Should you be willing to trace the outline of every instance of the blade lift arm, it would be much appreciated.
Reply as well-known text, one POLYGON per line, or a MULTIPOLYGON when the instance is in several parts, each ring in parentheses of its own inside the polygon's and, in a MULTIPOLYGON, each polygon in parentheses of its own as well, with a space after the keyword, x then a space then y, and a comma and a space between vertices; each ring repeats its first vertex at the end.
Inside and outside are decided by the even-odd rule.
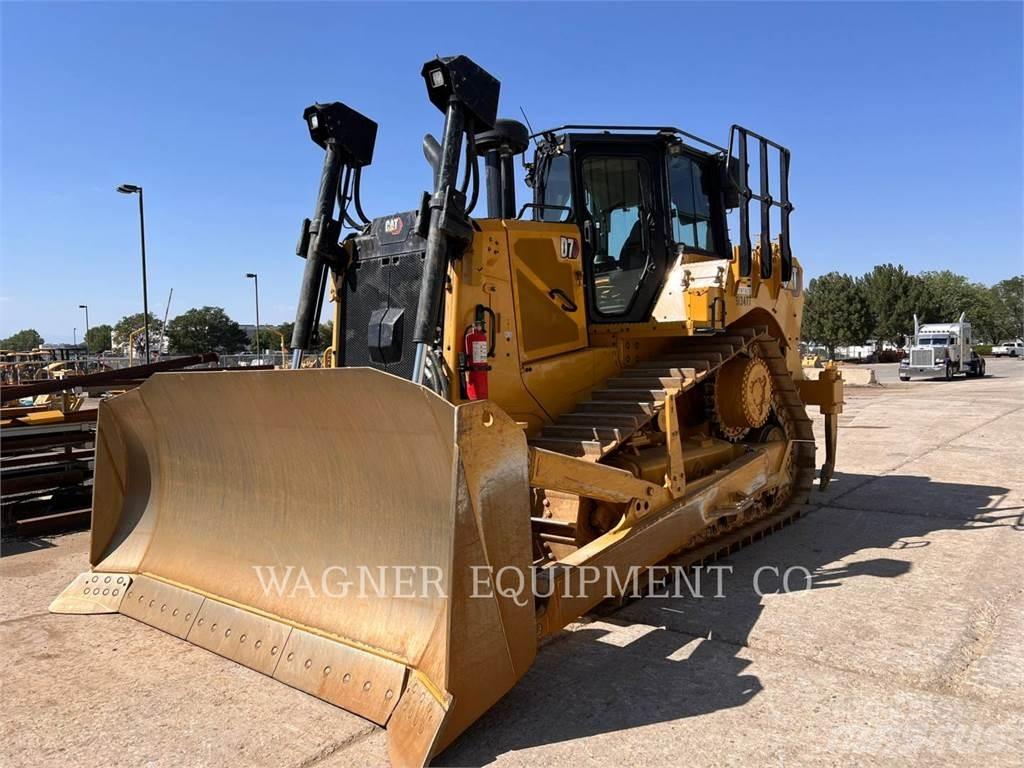
POLYGON ((309 347, 319 319, 328 278, 328 268, 339 269, 343 266, 343 249, 339 242, 343 220, 351 222, 345 209, 350 184, 354 181, 358 215, 363 218, 358 200, 358 186, 362 168, 371 163, 377 130, 376 123, 340 102, 310 105, 303 113, 312 140, 324 149, 325 153, 317 199, 312 218, 303 221, 296 254, 306 259, 291 343, 293 352, 292 369, 300 369, 302 354, 309 347), (334 218, 336 198, 340 204, 339 220, 334 218))
MULTIPOLYGON (((428 155, 437 157, 434 193, 424 197, 420 227, 426 222, 426 246, 423 275, 413 334, 415 353, 412 381, 424 384, 428 356, 432 354, 441 318, 442 302, 449 259, 461 251, 472 240, 473 230, 467 212, 466 188, 458 183, 464 136, 469 143, 476 132, 493 127, 496 118, 500 83, 466 56, 436 58, 425 63, 421 71, 431 102, 446 115, 439 152, 432 147, 428 155)), ((476 163, 474 153, 466 153, 468 162, 476 163)))

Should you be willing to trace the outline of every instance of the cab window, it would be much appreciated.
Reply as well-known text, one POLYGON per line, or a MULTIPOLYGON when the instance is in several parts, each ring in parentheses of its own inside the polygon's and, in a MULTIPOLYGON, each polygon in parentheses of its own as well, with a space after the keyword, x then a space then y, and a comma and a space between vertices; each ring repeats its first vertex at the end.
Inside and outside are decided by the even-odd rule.
POLYGON ((651 172, 647 162, 641 157, 617 157, 589 156, 582 163, 582 176, 585 204, 593 230, 593 246, 590 252, 594 307, 600 315, 622 315, 629 311, 648 265, 650 251, 649 236, 646 225, 651 207, 644 192, 651 189, 651 172))
POLYGON ((711 252, 715 251, 715 245, 711 222, 711 199, 709 187, 702 168, 698 162, 687 155, 669 152, 669 177, 672 232, 676 244, 711 252))
POLYGON ((548 157, 545 163, 542 178, 538 190, 537 203, 541 206, 534 211, 535 220, 550 222, 562 222, 567 220, 572 213, 566 208, 571 208, 572 204, 571 179, 571 169, 569 155, 564 153, 548 157))

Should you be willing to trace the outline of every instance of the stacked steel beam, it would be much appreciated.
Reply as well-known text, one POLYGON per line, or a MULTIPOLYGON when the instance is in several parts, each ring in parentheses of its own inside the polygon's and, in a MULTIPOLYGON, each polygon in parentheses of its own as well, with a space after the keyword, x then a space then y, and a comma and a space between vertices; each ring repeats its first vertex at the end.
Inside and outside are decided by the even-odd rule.
POLYGON ((71 403, 83 396, 133 388, 154 373, 216 362, 216 354, 204 354, 168 360, 153 364, 64 378, 3 387, 0 398, 6 405, 0 409, 0 524, 3 536, 32 536, 88 527, 90 519, 97 407, 74 408, 71 403), (50 395, 46 404, 28 404, 43 395, 50 395))

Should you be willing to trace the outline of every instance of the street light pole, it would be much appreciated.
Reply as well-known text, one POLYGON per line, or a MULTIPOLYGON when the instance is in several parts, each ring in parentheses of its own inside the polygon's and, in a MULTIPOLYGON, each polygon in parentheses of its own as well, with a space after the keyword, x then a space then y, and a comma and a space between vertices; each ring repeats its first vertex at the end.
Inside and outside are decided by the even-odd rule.
POLYGON ((141 185, 138 189, 139 201, 140 230, 141 250, 143 291, 144 311, 145 341, 146 364, 151 363, 150 346, 149 310, 148 309, 148 293, 144 218, 143 191, 141 185))
POLYGON ((74 328, 73 329, 73 346, 77 347, 77 327, 76 327, 74 328))
POLYGON ((88 309, 88 305, 83 304, 78 307, 85 310, 85 333, 84 340, 87 346, 88 340, 88 334, 90 329, 88 309))
POLYGON ((122 184, 117 187, 117 191, 124 194, 139 194, 139 211, 142 269, 144 313, 145 344, 146 364, 151 363, 150 352, 150 339, 146 258, 143 191, 141 186, 129 184, 122 184))
POLYGON ((256 324, 256 333, 255 337, 256 341, 256 349, 258 356, 260 352, 260 329, 259 306, 258 277, 258 273, 246 273, 246 278, 250 278, 254 280, 255 298, 256 324))

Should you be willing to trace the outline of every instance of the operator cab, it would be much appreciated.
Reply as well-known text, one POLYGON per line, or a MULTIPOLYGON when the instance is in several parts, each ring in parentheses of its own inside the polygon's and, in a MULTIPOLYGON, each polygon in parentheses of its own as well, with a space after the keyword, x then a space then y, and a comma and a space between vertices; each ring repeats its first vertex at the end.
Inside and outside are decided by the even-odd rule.
POLYGON ((666 273, 681 253, 686 260, 729 259, 731 251, 725 216, 727 208, 735 205, 728 192, 735 189, 726 175, 725 150, 708 144, 709 152, 690 145, 674 129, 655 129, 656 133, 544 132, 532 169, 534 192, 533 217, 536 221, 577 223, 582 233, 584 274, 588 290, 588 319, 594 323, 641 322, 648 317, 666 273))

